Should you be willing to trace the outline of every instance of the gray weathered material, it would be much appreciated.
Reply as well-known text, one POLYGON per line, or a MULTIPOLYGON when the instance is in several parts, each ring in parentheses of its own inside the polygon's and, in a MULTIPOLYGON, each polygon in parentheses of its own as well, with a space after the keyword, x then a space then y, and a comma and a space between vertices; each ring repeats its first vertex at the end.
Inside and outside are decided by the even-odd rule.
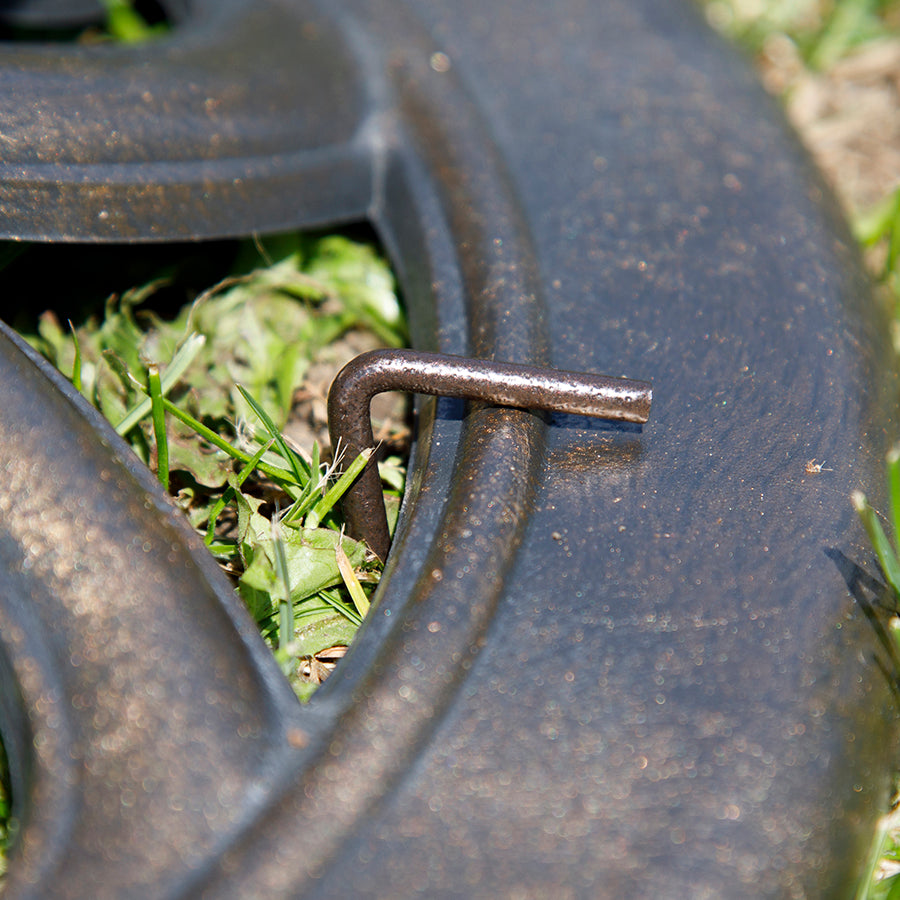
POLYGON ((139 51, 2 48, 0 72, 0 229, 9 236, 80 240, 137 240, 232 234, 367 216, 381 233, 398 267, 419 349, 652 379, 655 411, 648 425, 598 426, 574 417, 424 402, 405 507, 373 616, 341 667, 306 709, 296 706, 224 582, 117 439, 7 337, 0 344, 0 579, 4 728, 26 824, 7 887, 13 898, 447 896, 848 897, 887 795, 896 717, 864 572, 877 573, 847 498, 857 485, 876 495, 896 397, 884 335, 848 241, 797 145, 739 60, 711 36, 687 4, 442 0, 238 1, 196 6, 172 39, 139 51))

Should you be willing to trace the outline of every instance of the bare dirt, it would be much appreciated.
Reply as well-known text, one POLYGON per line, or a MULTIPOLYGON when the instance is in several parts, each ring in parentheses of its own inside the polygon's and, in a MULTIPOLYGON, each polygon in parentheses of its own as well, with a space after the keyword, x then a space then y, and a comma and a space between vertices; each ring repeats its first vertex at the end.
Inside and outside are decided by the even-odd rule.
POLYGON ((763 83, 771 92, 784 97, 787 115, 832 186, 851 220, 872 207, 900 185, 900 37, 888 37, 873 41, 853 51, 826 72, 812 72, 805 67, 795 46, 785 35, 777 34, 766 40, 758 61, 763 83))
MULTIPOLYGON (((303 385, 296 395, 291 415, 283 432, 297 447, 309 448, 316 440, 328 456, 332 452, 327 425, 327 394, 332 381, 343 366, 356 356, 368 350, 383 348, 383 344, 371 332, 354 329, 318 353, 309 369, 303 385)), ((390 452, 406 456, 409 449, 409 400, 404 394, 384 393, 373 397, 371 408, 373 432, 383 454, 390 452)))

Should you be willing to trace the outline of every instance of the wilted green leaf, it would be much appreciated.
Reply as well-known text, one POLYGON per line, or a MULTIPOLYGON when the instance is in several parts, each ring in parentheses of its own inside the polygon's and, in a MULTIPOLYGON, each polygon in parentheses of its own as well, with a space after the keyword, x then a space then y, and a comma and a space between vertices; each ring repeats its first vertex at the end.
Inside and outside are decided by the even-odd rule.
MULTIPOLYGON (((285 528, 283 532, 283 543, 291 588, 291 600, 298 603, 326 588, 341 584, 342 580, 336 557, 336 546, 342 539, 340 533, 329 529, 285 528)), ((251 512, 246 519, 247 529, 240 539, 247 567, 238 584, 242 593, 245 586, 255 591, 266 591, 271 594, 277 590, 276 557, 268 520, 256 512, 251 512)), ((362 565, 365 559, 365 546, 344 536, 344 549, 353 566, 362 565)))
POLYGON ((327 647, 342 643, 347 644, 351 643, 358 627, 345 617, 338 614, 325 604, 321 604, 313 615, 307 617, 306 621, 301 620, 296 629, 295 642, 295 651, 297 656, 312 655, 327 647))
POLYGON ((406 339, 405 321, 398 301, 391 272, 371 246, 354 242, 339 234, 316 241, 308 250, 304 268, 307 273, 341 298, 344 305, 383 341, 390 346, 402 346, 406 339))

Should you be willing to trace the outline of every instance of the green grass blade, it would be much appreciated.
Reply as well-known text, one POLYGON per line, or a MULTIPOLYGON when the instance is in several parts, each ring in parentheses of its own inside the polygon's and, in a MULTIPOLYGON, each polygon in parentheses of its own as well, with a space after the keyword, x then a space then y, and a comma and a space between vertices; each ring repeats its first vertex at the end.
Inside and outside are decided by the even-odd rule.
POLYGON ((346 618, 351 622, 358 626, 362 624, 362 619, 354 608, 348 607, 345 603, 334 597, 327 591, 320 591, 316 596, 321 600, 326 603, 346 618))
POLYGON ((854 507, 868 535, 888 582, 895 592, 900 593, 900 564, 894 551, 884 532, 875 512, 868 503, 865 495, 858 491, 854 491, 851 498, 854 507))
MULTIPOLYGON (((194 333, 189 336, 181 346, 174 356, 161 377, 161 388, 163 397, 168 394, 194 360, 204 345, 206 340, 205 336, 194 333)), ((123 436, 151 412, 151 401, 148 397, 136 404, 115 427, 118 434, 123 436)))
POLYGON ((298 522, 314 503, 320 486, 320 480, 314 477, 313 474, 318 475, 321 469, 320 454, 318 442, 314 442, 312 447, 310 467, 311 477, 303 491, 288 511, 283 520, 287 524, 298 522))
POLYGON ((870 0, 845 0, 835 5, 827 22, 809 56, 809 64, 814 69, 825 70, 831 67, 861 40, 871 26, 876 4, 870 0))
POLYGON ((887 892, 884 896, 884 900, 900 900, 900 875, 896 875, 886 880, 885 888, 887 888, 887 892))
MULTIPOLYGON (((233 446, 207 427, 164 397, 163 402, 166 411, 195 431, 208 442, 238 461, 245 463, 249 462, 253 457, 233 446)), ((302 488, 303 485, 297 485, 294 473, 286 469, 270 465, 260 460, 256 466, 259 470, 278 482, 286 491, 291 484, 302 488)))
POLYGON ((365 618, 369 610, 369 601, 365 594, 341 543, 336 545, 336 556, 338 568, 356 609, 361 618, 365 618))
MULTIPOLYGON (((281 589, 281 595, 279 599, 279 629, 278 644, 280 648, 285 648, 293 638, 294 624, 293 611, 291 601, 291 591, 290 578, 283 538, 277 522, 272 521, 272 530, 275 570, 281 589)), ((289 666, 291 661, 286 661, 285 665, 289 666)))
POLYGON ((211 547, 214 539, 216 522, 219 516, 227 504, 235 496, 236 492, 258 466, 262 457, 269 449, 274 442, 270 441, 260 447, 260 448, 241 470, 234 485, 230 485, 212 508, 209 517, 206 534, 204 541, 207 547, 211 547))
POLYGON ((150 25, 145 20, 134 8, 130 0, 100 0, 106 12, 106 28, 112 38, 121 43, 130 44, 146 42, 160 33, 161 29, 150 25))
POLYGON ((148 368, 148 385, 152 409, 151 413, 157 452, 157 471, 158 477, 164 489, 168 492, 169 484, 169 465, 168 442, 165 421, 165 412, 158 366, 151 363, 148 368))
POLYGON ((235 543, 223 542, 214 542, 206 544, 207 548, 212 555, 219 557, 230 557, 234 555, 236 550, 236 547, 235 543))
POLYGON ((373 452, 372 447, 361 452, 353 462, 309 513, 306 521, 307 527, 316 527, 346 492, 365 467, 373 452))
POLYGON ((72 379, 73 385, 80 394, 83 390, 82 369, 82 357, 80 344, 76 330, 70 320, 68 322, 74 346, 74 357, 72 379))
POLYGON ((312 477, 312 472, 301 473, 300 464, 305 465, 298 455, 289 448, 274 422, 256 400, 241 384, 235 386, 261 421, 270 435, 274 440, 280 454, 290 465, 298 485, 302 485, 312 477))
POLYGON ((894 445, 889 451, 886 457, 886 477, 888 489, 888 495, 890 510, 890 517, 895 543, 900 535, 900 445, 894 445))
POLYGON ((854 235, 858 242, 866 246, 873 246, 889 234, 900 216, 900 187, 891 193, 865 212, 858 214, 852 224, 854 235))
POLYGON ((884 897, 880 884, 873 890, 874 875, 879 862, 883 855, 887 843, 889 816, 884 816, 878 823, 867 861, 864 875, 860 882, 853 900, 873 900, 877 896, 884 897))
POLYGON ((888 250, 886 255, 884 271, 882 275, 883 279, 888 277, 897 270, 898 258, 900 255, 900 195, 898 195, 898 202, 894 210, 894 216, 890 224, 888 231, 888 250))
POLYGON ((318 494, 318 484, 311 479, 304 488, 285 515, 283 520, 285 524, 294 525, 299 521, 315 502, 318 494))

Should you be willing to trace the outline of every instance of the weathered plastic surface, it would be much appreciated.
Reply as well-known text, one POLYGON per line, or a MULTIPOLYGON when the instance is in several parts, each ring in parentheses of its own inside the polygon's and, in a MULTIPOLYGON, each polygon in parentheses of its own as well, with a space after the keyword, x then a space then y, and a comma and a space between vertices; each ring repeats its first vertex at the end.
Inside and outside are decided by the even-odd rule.
POLYGON ((443 896, 733 898, 850 896, 887 794, 895 733, 887 654, 870 619, 874 563, 848 501, 857 485, 877 496, 896 395, 883 330, 843 230, 801 152, 740 61, 682 4, 437 0, 198 4, 172 39, 139 51, 2 47, 0 63, 0 228, 9 236, 95 241, 215 236, 367 216, 384 238, 404 285, 416 347, 654 380, 654 413, 644 428, 445 403, 422 403, 410 487, 378 602, 358 644, 306 709, 296 705, 230 591, 151 479, 74 394, 8 337, 0 343, 0 611, 4 669, 3 720, 26 829, 12 861, 7 894, 14 898, 443 896))
POLYGON ((62 27, 80 27, 102 21, 104 12, 101 0, 0 0, 0 24, 15 27, 52 29, 62 27))

